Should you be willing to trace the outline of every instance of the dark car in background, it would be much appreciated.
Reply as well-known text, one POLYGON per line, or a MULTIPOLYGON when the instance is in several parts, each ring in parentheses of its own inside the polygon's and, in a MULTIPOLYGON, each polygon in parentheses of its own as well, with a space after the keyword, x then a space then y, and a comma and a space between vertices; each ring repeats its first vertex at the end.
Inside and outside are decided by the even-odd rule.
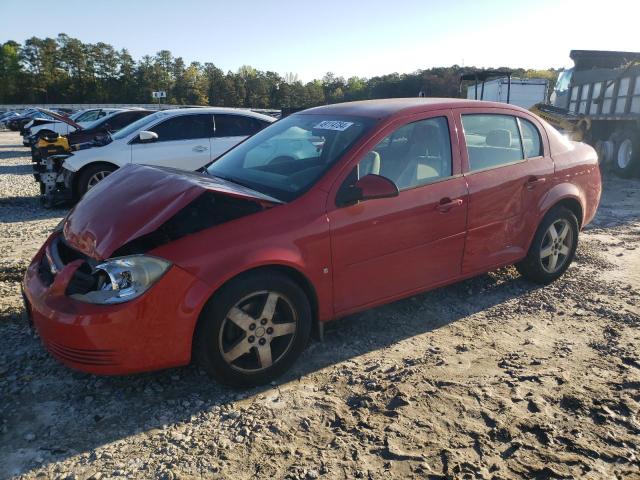
POLYGON ((37 118, 43 118, 48 120, 52 120, 56 117, 42 110, 38 109, 39 110, 34 109, 23 113, 18 116, 13 118, 7 122, 7 128, 13 131, 21 131, 26 124, 37 118))

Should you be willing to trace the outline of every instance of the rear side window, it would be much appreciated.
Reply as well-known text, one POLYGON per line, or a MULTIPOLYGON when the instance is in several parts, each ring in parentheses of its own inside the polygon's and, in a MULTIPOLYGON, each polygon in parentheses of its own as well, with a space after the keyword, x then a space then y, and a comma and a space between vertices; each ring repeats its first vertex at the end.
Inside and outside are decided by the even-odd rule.
POLYGON ((468 114, 462 116, 462 120, 469 161, 470 171, 474 171, 497 167, 523 160, 524 156, 517 121, 514 116, 497 114, 468 114))
POLYGON ((193 139, 205 138, 209 138, 213 131, 213 122, 211 114, 195 114, 191 115, 182 115, 170 118, 150 129, 149 130, 158 134, 158 141, 169 141, 193 139))
POLYGON ((519 118, 522 134, 523 143, 525 155, 528 158, 538 157, 543 155, 540 134, 536 126, 532 123, 522 118, 519 118))
POLYGON ((250 117, 240 115, 226 114, 215 114, 215 137, 251 136, 263 128, 262 122, 250 117))

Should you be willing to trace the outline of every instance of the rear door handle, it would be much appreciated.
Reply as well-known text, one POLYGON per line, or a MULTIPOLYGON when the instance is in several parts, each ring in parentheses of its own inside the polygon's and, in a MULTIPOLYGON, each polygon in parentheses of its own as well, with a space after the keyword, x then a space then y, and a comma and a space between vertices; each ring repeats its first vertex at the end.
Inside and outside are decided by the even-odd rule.
POLYGON ((447 197, 441 199, 439 203, 437 204, 436 209, 441 212, 445 213, 455 207, 463 206, 463 200, 458 198, 459 199, 451 199, 447 197))
POLYGON ((209 149, 208 148, 208 147, 200 145, 196 146, 194 146, 192 150, 195 152, 203 152, 209 149))
POLYGON ((547 179, 543 177, 530 177, 526 182, 525 184, 526 188, 530 190, 534 188, 538 185, 544 183, 547 179))

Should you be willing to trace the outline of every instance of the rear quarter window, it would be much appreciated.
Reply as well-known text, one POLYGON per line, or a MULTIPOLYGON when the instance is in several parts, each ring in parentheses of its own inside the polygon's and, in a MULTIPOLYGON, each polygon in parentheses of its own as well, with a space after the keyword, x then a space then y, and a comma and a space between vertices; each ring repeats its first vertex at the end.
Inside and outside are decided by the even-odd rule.
POLYGON ((543 156, 542 144, 540 134, 538 128, 531 122, 523 118, 519 118, 520 125, 522 133, 523 144, 525 155, 528 158, 543 156))

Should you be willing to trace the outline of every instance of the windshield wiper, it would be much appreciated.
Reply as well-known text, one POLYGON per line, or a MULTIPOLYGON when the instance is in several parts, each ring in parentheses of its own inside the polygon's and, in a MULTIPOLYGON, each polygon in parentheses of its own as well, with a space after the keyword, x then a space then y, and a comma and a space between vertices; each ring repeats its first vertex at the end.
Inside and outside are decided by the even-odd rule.
MULTIPOLYGON (((232 183, 236 184, 245 188, 250 188, 248 189, 255 190, 246 184, 241 182, 236 179, 232 177, 228 177, 219 175, 214 175, 209 173, 209 175, 223 180, 232 183)), ((205 169, 205 170, 208 174, 208 170, 205 169)))
POLYGON ((237 185, 257 193, 264 197, 272 199, 274 201, 281 203, 286 203, 285 201, 264 193, 246 184, 239 181, 233 177, 228 177, 220 175, 216 175, 209 173, 207 169, 204 169, 204 173, 208 174, 208 175, 237 185))

